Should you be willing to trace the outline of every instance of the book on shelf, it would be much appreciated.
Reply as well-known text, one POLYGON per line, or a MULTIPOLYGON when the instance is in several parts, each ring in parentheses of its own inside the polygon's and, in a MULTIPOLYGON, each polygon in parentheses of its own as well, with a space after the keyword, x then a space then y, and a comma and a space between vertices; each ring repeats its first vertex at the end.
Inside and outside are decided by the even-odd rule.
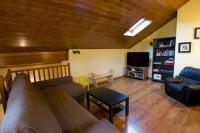
POLYGON ((170 58, 166 60, 163 64, 166 65, 174 65, 174 58, 170 58))
POLYGON ((168 70, 156 68, 155 69, 154 67, 153 72, 158 73, 169 74, 173 74, 173 71, 172 70, 168 70))
POLYGON ((173 74, 173 71, 171 70, 160 70, 161 73, 169 74, 173 74))
POLYGON ((163 62, 157 61, 152 64, 159 65, 174 65, 174 58, 169 58, 163 62))
POLYGON ((156 56, 174 56, 174 50, 166 50, 162 51, 157 49, 156 52, 156 56))
POLYGON ((154 67, 153 72, 160 72, 160 69, 155 68, 154 67))
POLYGON ((152 64, 158 65, 162 65, 162 62, 155 62, 152 64))
POLYGON ((170 48, 175 46, 175 43, 173 39, 168 40, 170 41, 165 41, 167 42, 157 40, 156 42, 156 46, 155 44, 156 48, 170 48))

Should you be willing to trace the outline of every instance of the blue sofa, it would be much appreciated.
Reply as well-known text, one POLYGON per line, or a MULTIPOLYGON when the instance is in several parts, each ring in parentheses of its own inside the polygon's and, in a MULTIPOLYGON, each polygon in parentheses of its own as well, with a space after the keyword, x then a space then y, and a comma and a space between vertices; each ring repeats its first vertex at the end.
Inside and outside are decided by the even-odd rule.
POLYGON ((200 69, 195 68, 191 67, 185 67, 180 73, 179 75, 174 78, 170 78, 166 79, 165 86, 165 90, 166 94, 167 94, 172 97, 181 102, 184 104, 188 105, 189 104, 193 104, 200 103, 200 69))

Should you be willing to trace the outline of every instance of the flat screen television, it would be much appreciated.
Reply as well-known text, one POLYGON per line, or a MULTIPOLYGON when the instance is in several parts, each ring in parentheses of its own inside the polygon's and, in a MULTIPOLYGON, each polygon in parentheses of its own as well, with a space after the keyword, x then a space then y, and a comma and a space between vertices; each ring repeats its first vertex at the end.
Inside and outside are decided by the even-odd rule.
POLYGON ((137 67, 149 67, 149 52, 128 52, 127 55, 127 64, 128 66, 137 67))

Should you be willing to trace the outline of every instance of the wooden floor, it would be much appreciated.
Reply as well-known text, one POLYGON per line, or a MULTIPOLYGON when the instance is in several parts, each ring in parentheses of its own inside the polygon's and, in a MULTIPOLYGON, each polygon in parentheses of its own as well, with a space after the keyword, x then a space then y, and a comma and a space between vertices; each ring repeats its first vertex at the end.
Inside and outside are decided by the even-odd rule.
MULTIPOLYGON (((125 113, 126 112, 122 111, 115 115, 114 120, 114 124, 121 132, 126 133, 200 133, 200 106, 191 107, 187 107, 166 95, 164 91, 164 85, 160 83, 154 82, 150 80, 143 81, 131 79, 123 77, 114 81, 113 85, 109 86, 113 89, 124 94, 128 95, 130 99, 130 112, 128 117, 125 117, 125 113)), ((96 117, 100 119, 104 118, 108 118, 108 114, 96 106, 92 104, 91 111, 96 117)))

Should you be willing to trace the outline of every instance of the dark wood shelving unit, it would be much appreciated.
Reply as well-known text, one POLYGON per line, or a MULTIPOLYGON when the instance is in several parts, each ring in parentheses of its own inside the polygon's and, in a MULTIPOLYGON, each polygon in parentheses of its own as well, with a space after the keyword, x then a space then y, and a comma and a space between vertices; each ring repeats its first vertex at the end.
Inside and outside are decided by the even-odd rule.
POLYGON ((164 82, 166 78, 168 78, 173 77, 174 71, 175 52, 176 37, 170 37, 168 38, 164 38, 154 39, 153 52, 153 57, 152 74, 152 80, 157 81, 164 82))

